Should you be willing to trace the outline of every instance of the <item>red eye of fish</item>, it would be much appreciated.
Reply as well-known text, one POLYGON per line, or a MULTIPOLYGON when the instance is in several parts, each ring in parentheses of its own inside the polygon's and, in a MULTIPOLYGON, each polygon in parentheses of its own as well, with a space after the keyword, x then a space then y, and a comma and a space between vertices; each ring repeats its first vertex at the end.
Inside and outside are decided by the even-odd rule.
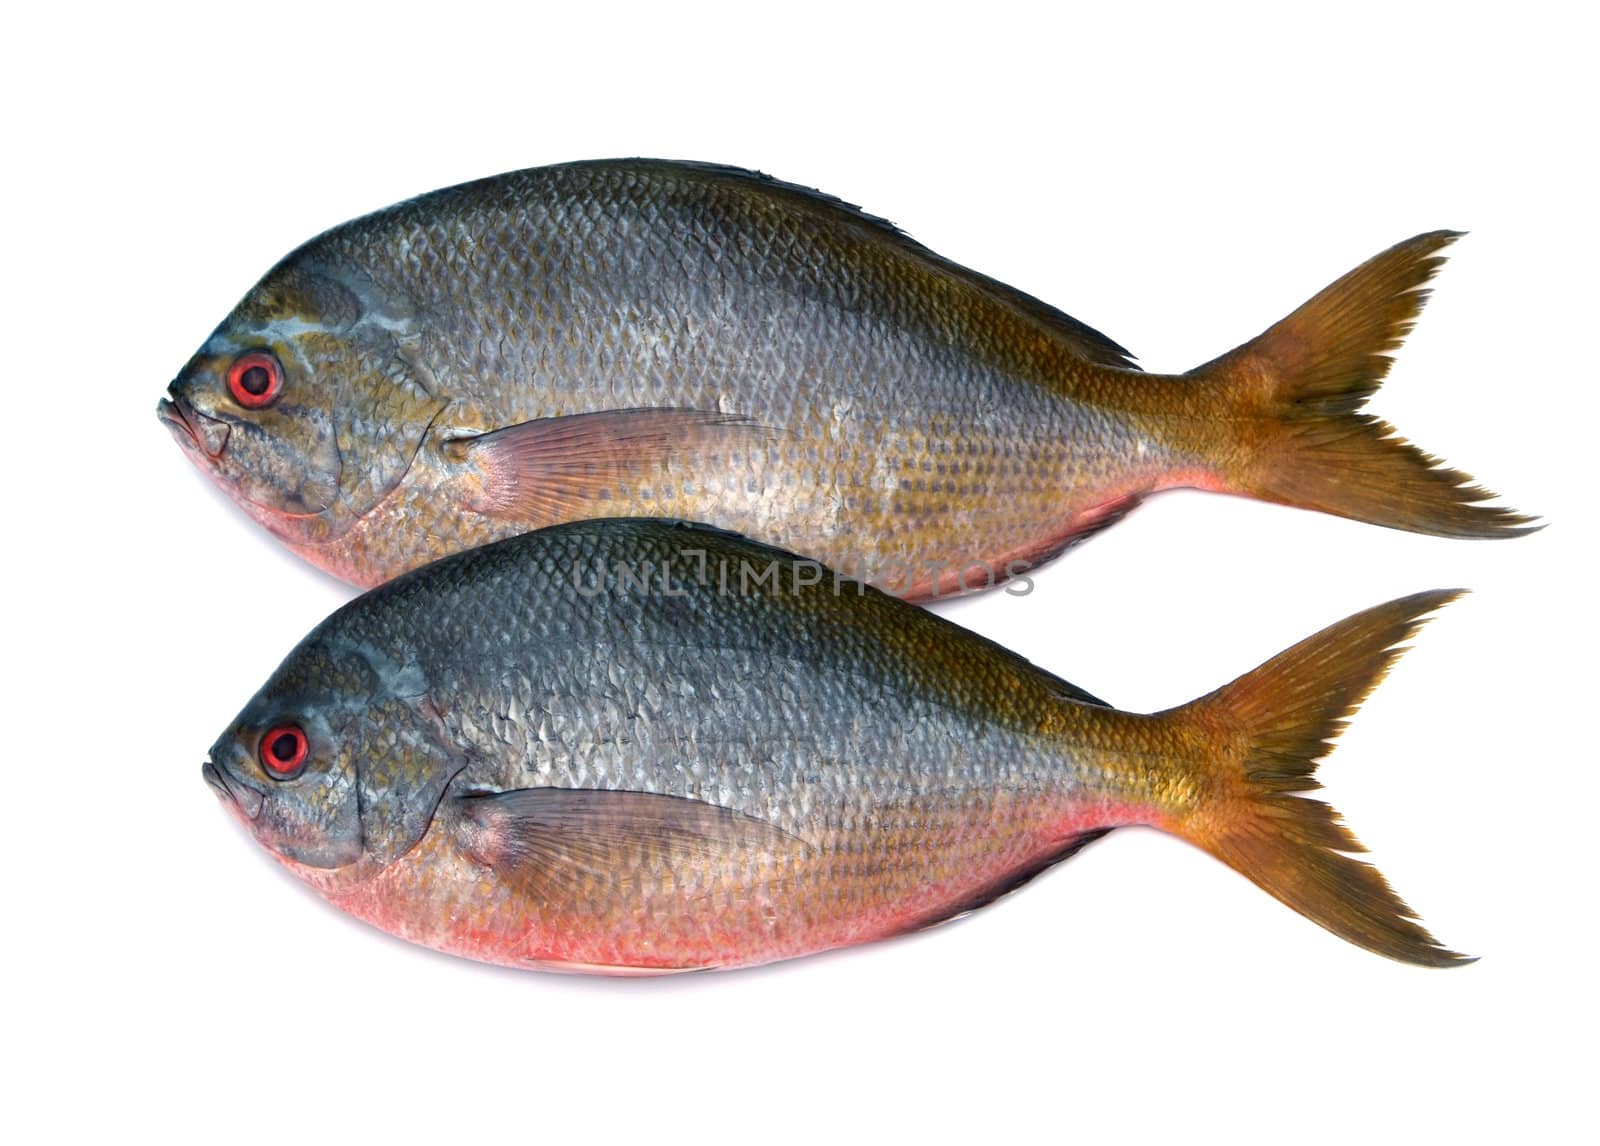
POLYGON ((247 409, 261 409, 276 400, 282 384, 282 370, 276 359, 267 353, 252 352, 240 356, 230 367, 227 377, 228 388, 234 400, 247 409))
POLYGON ((277 779, 289 779, 300 773, 308 754, 308 739, 300 726, 285 723, 271 729, 260 739, 258 751, 260 762, 270 775, 277 779))

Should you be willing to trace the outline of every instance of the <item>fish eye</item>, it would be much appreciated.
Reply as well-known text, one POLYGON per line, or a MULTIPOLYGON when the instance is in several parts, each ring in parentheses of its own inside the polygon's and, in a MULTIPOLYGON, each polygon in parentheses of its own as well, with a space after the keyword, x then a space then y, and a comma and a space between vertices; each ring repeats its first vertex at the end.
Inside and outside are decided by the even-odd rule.
POLYGON ((303 769, 308 755, 309 744, 305 733, 298 725, 285 723, 272 728, 261 737, 258 747, 258 756, 262 765, 271 777, 278 780, 288 780, 298 776, 303 769))
POLYGON ((275 401, 282 387, 282 370, 276 358, 266 352, 249 352, 236 359, 229 369, 227 376, 228 389, 236 402, 247 409, 261 409, 275 401))

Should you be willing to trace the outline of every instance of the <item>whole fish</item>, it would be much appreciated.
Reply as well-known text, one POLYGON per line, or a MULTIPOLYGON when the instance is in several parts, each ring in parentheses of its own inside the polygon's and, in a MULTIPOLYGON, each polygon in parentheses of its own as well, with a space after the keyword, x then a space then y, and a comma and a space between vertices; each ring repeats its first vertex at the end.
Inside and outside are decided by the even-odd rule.
POLYGON ((1151 492, 1183 486, 1238 493, 1429 534, 1492 538, 1523 532, 1529 518, 1481 502, 1493 496, 1361 412, 1421 307, 1452 231, 1418 235, 1351 272, 1259 337, 1183 376, 1142 374, 1119 344, 1034 298, 939 257, 882 220, 823 194, 740 169, 691 163, 625 159, 520 171, 435 192, 332 229, 287 256, 252 289, 172 383, 159 413, 190 458, 259 522, 315 565, 365 587, 438 557, 549 524, 590 517, 644 515, 703 520, 805 553, 913 600, 1001 583, 1120 518, 1151 492))
POLYGON ((1436 943, 1373 868, 1344 854, 1361 848, 1328 806, 1295 793, 1314 788, 1316 760, 1425 615, 1455 594, 1428 592, 1377 607, 1329 628, 1209 696, 1154 716, 1122 712, 948 621, 791 555, 718 531, 643 519, 568 523, 442 560, 375 589, 332 615, 296 648, 212 747, 204 775, 262 845, 339 908, 410 941, 491 963, 625 974, 746 966, 909 932, 985 905, 1120 825, 1154 825, 1200 845, 1336 935, 1393 958, 1439 967, 1464 960, 1436 943))

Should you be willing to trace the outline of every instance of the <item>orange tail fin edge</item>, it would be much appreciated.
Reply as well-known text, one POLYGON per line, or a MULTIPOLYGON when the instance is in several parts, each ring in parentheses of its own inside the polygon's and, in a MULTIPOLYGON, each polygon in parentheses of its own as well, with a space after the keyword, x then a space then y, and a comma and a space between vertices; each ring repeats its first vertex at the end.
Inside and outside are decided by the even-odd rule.
POLYGON ((1216 856, 1290 907, 1355 945, 1402 962, 1446 968, 1473 961, 1440 945, 1374 867, 1347 854, 1366 851, 1329 805, 1299 794, 1321 786, 1314 777, 1318 762, 1351 715, 1405 649, 1398 647, 1419 629, 1428 615, 1462 594, 1459 589, 1419 593, 1361 612, 1318 633, 1215 692, 1166 715, 1204 728, 1206 740, 1224 745, 1206 788, 1211 793, 1170 825, 1179 834, 1216 856))
POLYGON ((1190 376, 1221 389, 1223 408, 1242 413, 1251 439, 1217 468, 1228 489, 1259 498, 1424 534, 1472 538, 1510 537, 1540 529, 1531 518, 1504 507, 1482 504, 1497 497, 1470 477, 1407 442, 1387 423, 1359 411, 1389 372, 1393 352, 1412 328, 1429 294, 1426 286, 1446 260, 1440 252, 1462 233, 1438 230, 1402 242, 1351 271, 1255 339, 1190 372, 1190 376))

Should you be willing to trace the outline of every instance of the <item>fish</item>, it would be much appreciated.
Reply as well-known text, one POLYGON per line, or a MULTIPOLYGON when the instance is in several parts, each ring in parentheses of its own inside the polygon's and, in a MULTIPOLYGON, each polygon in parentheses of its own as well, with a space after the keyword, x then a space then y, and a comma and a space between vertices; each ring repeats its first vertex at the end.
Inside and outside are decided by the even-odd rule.
POLYGON ((1363 849, 1330 806, 1309 797, 1319 758, 1422 621, 1458 591, 1422 592, 1342 620, 1209 695, 1155 715, 1126 712, 931 612, 800 557, 722 530, 650 518, 565 523, 440 560, 369 591, 332 614, 295 648, 215 742, 201 771, 226 806, 265 850, 337 908, 396 936, 450 954, 510 967, 631 975, 745 967, 906 934, 981 908, 1122 826, 1151 825, 1197 845, 1337 936, 1392 959, 1439 968, 1470 961, 1436 942, 1372 866, 1350 855, 1363 849))
POLYGON ((189 459, 254 519, 311 564, 364 588, 440 557, 545 526, 586 518, 649 516, 703 521, 787 548, 915 602, 1005 584, 1118 521, 1154 492, 1185 487, 1239 494, 1425 534, 1492 539, 1527 532, 1534 520, 1500 505, 1470 477, 1413 447, 1362 406, 1381 384, 1457 231, 1434 231, 1400 243, 1349 273, 1259 336, 1183 375, 1144 373, 1120 344, 1035 298, 936 255, 884 220, 839 199, 751 171, 702 163, 637 159, 581 162, 513 172, 430 193, 331 229, 290 253, 250 290, 170 384, 157 412, 189 459))

